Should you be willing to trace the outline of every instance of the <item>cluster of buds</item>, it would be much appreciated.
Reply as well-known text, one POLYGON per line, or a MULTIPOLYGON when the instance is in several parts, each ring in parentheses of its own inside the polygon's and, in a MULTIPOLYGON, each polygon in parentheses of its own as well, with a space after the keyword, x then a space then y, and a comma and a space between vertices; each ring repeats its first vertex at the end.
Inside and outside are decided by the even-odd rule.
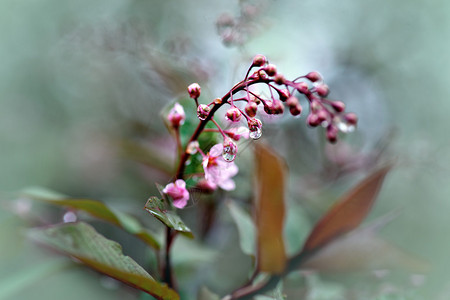
MULTIPOLYGON (((318 72, 310 72, 306 75, 300 76, 292 80, 287 79, 283 74, 279 73, 276 66, 268 62, 265 56, 256 54, 243 80, 234 85, 232 89, 222 97, 214 100, 208 104, 199 104, 198 100, 201 94, 201 87, 197 82, 188 86, 188 94, 195 102, 197 106, 197 113, 200 123, 190 140, 181 159, 176 178, 183 178, 184 165, 189 156, 199 151, 203 155, 204 161, 205 174, 209 174, 206 179, 213 186, 230 187, 230 176, 235 174, 234 166, 231 172, 225 172, 226 176, 211 175, 211 170, 218 174, 217 153, 221 148, 223 162, 232 163, 236 156, 238 151, 236 143, 242 136, 258 140, 262 134, 262 122, 256 117, 260 110, 269 115, 280 115, 287 111, 293 116, 300 116, 303 110, 298 96, 303 96, 309 106, 309 111, 306 121, 309 126, 314 127, 320 126, 325 128, 328 141, 333 143, 337 141, 339 132, 347 133, 355 130, 357 122, 357 114, 345 112, 345 103, 328 99, 329 89, 318 72), (220 146, 216 145, 213 155, 206 155, 202 153, 197 141, 198 137, 205 129, 205 125, 211 120, 217 127, 216 131, 222 135, 223 141, 220 146), (247 126, 235 127, 230 130, 223 130, 214 118, 215 111, 224 106, 229 106, 225 114, 225 118, 235 124, 242 122, 247 126), (267 97, 254 91, 253 85, 264 85, 268 90, 267 97), (209 162, 205 164, 205 158, 209 162)), ((175 104, 168 117, 175 130, 184 123, 184 112, 179 104, 175 104)))

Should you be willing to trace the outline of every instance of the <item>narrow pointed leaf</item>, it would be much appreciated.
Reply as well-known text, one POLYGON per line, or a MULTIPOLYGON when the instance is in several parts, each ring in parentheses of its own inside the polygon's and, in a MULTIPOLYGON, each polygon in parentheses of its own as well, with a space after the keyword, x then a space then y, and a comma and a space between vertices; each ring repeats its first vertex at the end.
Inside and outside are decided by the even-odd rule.
POLYGON ((46 228, 31 229, 28 234, 33 240, 46 244, 62 252, 75 258, 90 267, 98 271, 154 296, 158 299, 176 300, 180 298, 174 291, 165 285, 156 281, 140 266, 131 258, 122 254, 122 247, 117 243, 107 239, 103 236, 95 231, 94 227, 82 222, 61 224, 46 228))
POLYGON ((258 267, 260 271, 276 274, 280 274, 284 270, 286 262, 286 256, 283 238, 283 228, 285 216, 284 190, 285 180, 285 166, 283 161, 271 150, 265 146, 257 145, 255 150, 256 158, 255 212, 257 232, 257 254, 258 267))
POLYGON ((227 205, 230 211, 232 217, 238 229, 240 241, 240 245, 241 249, 245 254, 250 255, 255 255, 255 251, 256 233, 255 224, 254 224, 250 215, 234 202, 230 201, 227 205))
POLYGON ((369 212, 379 192, 385 177, 392 167, 389 165, 374 172, 360 183, 336 203, 330 209, 318 222, 313 229, 304 245, 302 252, 311 252, 316 250, 323 246, 332 240, 354 229, 360 225, 369 212))
POLYGON ((117 226, 123 229, 129 233, 136 236, 147 244, 155 249, 160 249, 160 244, 154 236, 154 234, 142 226, 140 222, 135 218, 125 213, 114 210, 98 200, 86 199, 78 199, 72 198, 41 188, 32 188, 24 191, 21 195, 37 200, 43 201, 47 203, 86 212, 92 216, 117 226))
POLYGON ((147 211, 167 226, 173 229, 190 238, 193 238, 193 235, 190 229, 188 228, 177 214, 169 209, 169 206, 167 201, 163 199, 159 199, 156 197, 152 197, 148 199, 148 200, 144 208, 147 211))

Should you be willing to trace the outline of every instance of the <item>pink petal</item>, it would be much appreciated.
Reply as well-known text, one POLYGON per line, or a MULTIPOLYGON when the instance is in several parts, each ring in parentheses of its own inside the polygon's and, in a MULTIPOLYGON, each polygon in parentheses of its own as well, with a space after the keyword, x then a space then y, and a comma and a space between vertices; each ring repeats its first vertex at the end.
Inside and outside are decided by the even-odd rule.
POLYGON ((223 188, 222 189, 230 191, 230 190, 234 190, 235 188, 235 183, 232 179, 228 179, 223 181, 219 183, 218 182, 219 187, 223 188))
POLYGON ((223 149, 223 145, 221 144, 217 144, 215 145, 210 149, 209 154, 210 156, 215 157, 221 157, 223 149))

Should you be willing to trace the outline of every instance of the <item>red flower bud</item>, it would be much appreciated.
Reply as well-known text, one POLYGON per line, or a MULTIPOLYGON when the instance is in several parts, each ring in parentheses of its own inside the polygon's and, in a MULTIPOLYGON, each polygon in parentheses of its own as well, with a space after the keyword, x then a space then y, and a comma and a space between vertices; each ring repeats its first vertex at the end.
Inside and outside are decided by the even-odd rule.
POLYGON ((315 113, 310 113, 307 118, 307 121, 308 125, 313 126, 311 127, 315 127, 317 126, 321 123, 318 117, 315 113))
POLYGON ((332 104, 331 105, 336 112, 343 112, 345 109, 345 104, 343 102, 339 101, 334 101, 330 103, 332 104))
POLYGON ((302 109, 301 105, 297 103, 298 104, 294 106, 290 106, 289 111, 290 109, 290 113, 294 116, 297 116, 301 114, 302 110, 302 109))
POLYGON ((350 124, 352 125, 356 125, 358 121, 358 118, 356 114, 354 113, 348 113, 344 115, 345 120, 350 124))
POLYGON ((308 94, 309 92, 309 88, 307 83, 305 82, 299 82, 298 84, 297 82, 295 86, 298 91, 299 92, 303 94, 308 94))
POLYGON ((327 85, 325 84, 318 84, 315 89, 316 89, 317 94, 322 97, 326 97, 329 93, 329 89, 327 85))
POLYGON ((282 74, 278 73, 277 73, 274 78, 274 82, 279 85, 284 84, 285 82, 285 78, 282 74))
POLYGON ((279 98, 281 101, 285 101, 290 95, 289 91, 286 89, 281 89, 283 90, 278 90, 279 98))
POLYGON ((326 134, 327 138, 331 143, 335 143, 337 140, 338 135, 338 131, 337 127, 333 125, 329 125, 327 128, 326 134))
POLYGON ((293 96, 289 97, 286 101, 286 103, 290 108, 293 107, 297 106, 299 103, 299 101, 297 97, 293 96))

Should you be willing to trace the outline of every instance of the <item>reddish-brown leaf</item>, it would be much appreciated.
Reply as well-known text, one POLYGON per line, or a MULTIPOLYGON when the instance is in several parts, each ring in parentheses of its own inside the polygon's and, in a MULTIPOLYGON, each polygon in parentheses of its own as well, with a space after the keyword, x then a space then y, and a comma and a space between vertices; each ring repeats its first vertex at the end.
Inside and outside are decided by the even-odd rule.
POLYGON ((258 267, 260 271, 276 274, 280 273, 284 270, 286 262, 286 256, 283 238, 283 229, 285 214, 284 192, 285 176, 285 167, 284 163, 275 153, 265 146, 257 145, 256 150, 256 193, 255 214, 257 231, 258 267))
POLYGON ((317 250, 332 240, 356 228, 362 222, 369 212, 377 196, 386 175, 391 168, 390 165, 377 170, 361 182, 347 194, 336 203, 330 209, 319 221, 313 229, 304 245, 302 252, 311 252, 317 250))

